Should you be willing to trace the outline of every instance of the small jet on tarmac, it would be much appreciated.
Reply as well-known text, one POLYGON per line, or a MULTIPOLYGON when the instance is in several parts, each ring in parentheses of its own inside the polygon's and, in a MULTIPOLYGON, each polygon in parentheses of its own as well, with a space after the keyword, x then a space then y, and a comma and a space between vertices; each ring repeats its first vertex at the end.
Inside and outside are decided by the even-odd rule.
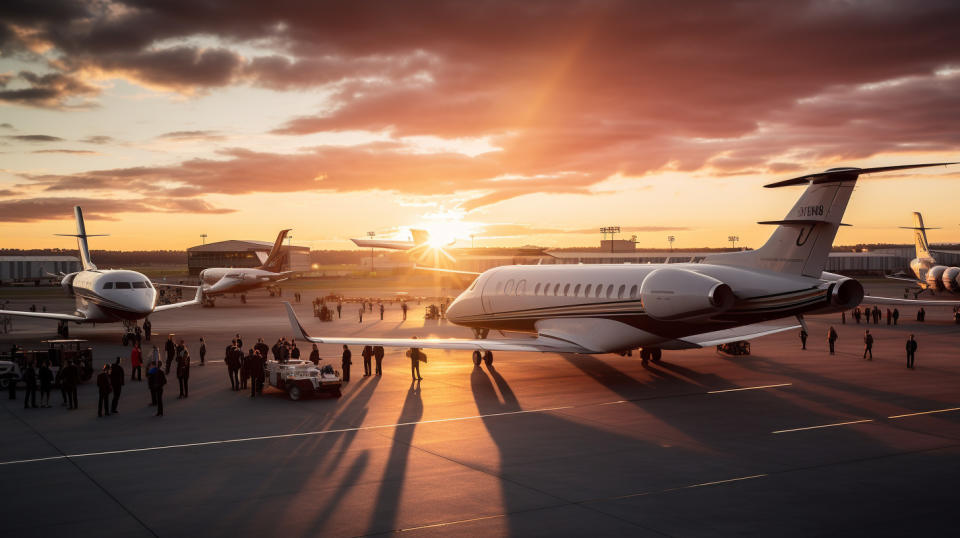
POLYGON ((368 239, 362 239, 354 238, 350 240, 358 246, 364 248, 379 248, 405 251, 428 245, 430 241, 430 234, 426 230, 418 229, 410 229, 412 239, 408 241, 396 240, 368 239))
MULTIPOLYGON (((914 227, 900 227, 904 229, 912 229, 914 233, 916 256, 910 263, 910 269, 915 277, 901 277, 892 275, 887 278, 909 282, 920 288, 914 290, 914 297, 925 291, 933 292, 944 291, 954 294, 960 293, 960 267, 950 267, 939 265, 930 250, 925 231, 938 228, 925 227, 921 213, 913 212, 914 227)), ((907 294, 912 290, 906 289, 907 294)))
POLYGON ((282 243, 291 229, 286 229, 280 231, 270 252, 266 256, 261 258, 262 265, 252 268, 208 268, 201 271, 200 278, 204 304, 208 306, 214 306, 215 297, 230 293, 242 293, 255 289, 265 287, 269 288, 279 282, 289 279, 293 271, 280 271, 283 263, 282 243))
POLYGON ((862 303, 927 305, 932 302, 866 296, 859 280, 825 272, 827 258, 859 175, 956 163, 936 163, 868 168, 836 168, 770 184, 769 188, 803 185, 807 188, 784 219, 759 223, 777 226, 768 241, 757 250, 711 254, 699 263, 655 264, 507 265, 485 271, 447 307, 446 318, 454 324, 472 328, 476 339, 309 337, 290 304, 285 303, 295 338, 321 344, 472 350, 474 364, 493 363, 493 351, 522 351, 591 354, 624 353, 640 347, 642 359, 660 361, 661 351, 699 348, 746 340, 804 326, 803 315, 848 311, 862 303), (486 338, 490 330, 532 334, 526 338, 486 338))
POLYGON ((64 338, 68 337, 68 322, 89 323, 135 322, 157 312, 201 304, 201 291, 198 287, 194 300, 157 306, 157 291, 149 279, 139 272, 128 270, 100 270, 92 262, 86 238, 103 234, 90 235, 86 233, 81 207, 77 205, 74 209, 77 228, 77 234, 56 234, 76 238, 83 269, 78 272, 62 275, 61 285, 68 294, 76 298, 76 311, 72 314, 4 310, 0 310, 0 314, 56 320, 60 323, 58 333, 64 338))

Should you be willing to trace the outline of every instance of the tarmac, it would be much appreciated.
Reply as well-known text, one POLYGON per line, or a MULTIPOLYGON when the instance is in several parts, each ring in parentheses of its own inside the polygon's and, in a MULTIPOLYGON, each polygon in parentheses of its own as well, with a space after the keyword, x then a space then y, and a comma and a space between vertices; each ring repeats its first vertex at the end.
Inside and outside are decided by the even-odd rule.
MULTIPOLYGON (((153 315, 156 345, 170 332, 186 339, 194 358, 188 399, 179 400, 173 374, 165 390, 165 417, 155 417, 145 382, 126 381, 118 415, 97 418, 95 384, 81 386, 79 411, 66 411, 55 389, 51 409, 27 409, 1 394, 0 511, 5 536, 367 536, 402 532, 414 536, 757 536, 942 535, 954 533, 960 463, 960 331, 947 307, 928 308, 927 322, 916 322, 913 308, 903 309, 899 326, 841 324, 839 315, 809 317, 809 348, 802 352, 796 330, 755 340, 750 356, 730 357, 711 349, 664 352, 664 362, 644 366, 638 357, 497 353, 492 366, 474 367, 467 352, 429 351, 421 383, 412 382, 403 350, 387 350, 383 376, 364 377, 360 349, 354 349, 354 370, 341 398, 322 397, 296 401, 271 388, 259 399, 231 390, 222 360, 224 346, 238 332, 248 347, 261 335, 269 345, 291 331, 279 299, 253 294, 246 305, 222 298, 214 309, 189 308, 153 315), (912 332, 919 342, 915 371, 905 368, 904 342, 912 332), (873 361, 863 360, 863 331, 869 327, 876 340, 873 361), (826 333, 831 324, 840 332, 835 356, 827 354, 826 333), (199 337, 208 339, 207 365, 197 365, 199 337)), ((355 304, 344 308, 344 319, 325 324, 310 316, 309 296, 297 307, 306 328, 316 335, 471 337, 469 330, 423 318, 423 307, 413 307, 405 323, 396 305, 389 305, 384 321, 371 312, 358 324, 355 304)), ((121 347, 119 324, 71 328, 71 337, 88 339, 95 350, 95 368, 120 354, 129 373, 129 348, 121 347)), ((55 323, 17 320, 12 334, 0 335, 4 350, 13 341, 33 350, 55 335, 55 323)), ((339 368, 339 349, 327 346, 320 354, 339 368)), ((69 311, 69 300, 45 301, 51 311, 69 311)))

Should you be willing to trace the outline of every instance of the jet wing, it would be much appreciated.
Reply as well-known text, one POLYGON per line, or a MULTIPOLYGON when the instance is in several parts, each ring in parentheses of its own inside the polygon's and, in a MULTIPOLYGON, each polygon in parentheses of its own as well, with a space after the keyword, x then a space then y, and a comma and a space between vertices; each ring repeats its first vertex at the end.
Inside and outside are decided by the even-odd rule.
POLYGON ((85 317, 73 314, 64 314, 40 312, 19 311, 5 310, 0 310, 0 315, 8 315, 38 318, 65 321, 71 321, 80 322, 87 321, 85 317))
MULTIPOLYGON (((689 348, 703 348, 737 341, 748 340, 781 332, 801 328, 800 324, 780 325, 758 323, 744 326, 699 334, 685 337, 676 341, 687 344, 689 348)), ((665 348, 673 347, 665 344, 665 348)))
POLYGON ((589 351, 574 344, 544 336, 512 339, 450 339, 428 338, 421 339, 407 338, 324 337, 313 337, 307 334, 289 302, 284 302, 293 332, 294 338, 320 344, 347 345, 366 345, 387 347, 460 350, 544 352, 565 353, 588 353, 589 351))
POLYGON ((203 289, 197 286, 197 291, 194 299, 192 300, 164 305, 159 305, 154 307, 153 312, 159 312, 189 306, 197 305, 201 304, 203 295, 203 289))
POLYGON ((906 299, 884 297, 872 296, 865 296, 860 304, 896 305, 911 306, 960 306, 960 300, 928 300, 906 299))
POLYGON ((893 280, 908 282, 912 283, 916 285, 922 283, 917 279, 913 277, 900 276, 894 275, 885 275, 885 278, 893 280))

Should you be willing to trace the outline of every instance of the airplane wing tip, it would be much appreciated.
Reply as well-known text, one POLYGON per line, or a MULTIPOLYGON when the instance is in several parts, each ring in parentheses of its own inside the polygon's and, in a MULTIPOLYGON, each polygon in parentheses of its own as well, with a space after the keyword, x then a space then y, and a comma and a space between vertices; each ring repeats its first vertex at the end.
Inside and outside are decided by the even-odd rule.
POLYGON ((293 308, 290 302, 286 301, 283 301, 283 305, 285 306, 291 326, 295 338, 302 340, 312 341, 309 335, 307 334, 293 308))

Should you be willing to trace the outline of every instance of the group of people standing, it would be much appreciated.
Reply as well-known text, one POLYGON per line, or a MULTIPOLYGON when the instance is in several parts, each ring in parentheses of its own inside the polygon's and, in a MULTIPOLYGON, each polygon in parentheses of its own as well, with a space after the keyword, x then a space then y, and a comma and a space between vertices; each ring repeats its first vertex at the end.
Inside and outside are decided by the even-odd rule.
MULTIPOLYGON (((238 333, 226 348, 224 361, 227 367, 232 391, 238 391, 245 390, 249 384, 251 392, 250 396, 254 397, 258 394, 262 394, 263 386, 265 379, 265 369, 268 353, 270 349, 264 342, 262 338, 258 338, 257 343, 250 347, 245 355, 243 349, 243 341, 238 333)), ((281 344, 278 340, 276 347, 281 344)))
MULTIPOLYGON (((864 322, 868 323, 879 324, 883 318, 883 312, 875 305, 872 307, 866 307, 862 311, 859 306, 855 308, 852 314, 855 321, 858 325, 865 318, 864 322)), ((898 308, 890 309, 886 309, 886 325, 897 325, 900 315, 898 308)), ((918 312, 918 321, 922 321, 922 315, 918 312)), ((845 313, 842 313, 842 319, 845 323, 845 313)), ((921 307, 920 311, 924 311, 921 307)))

